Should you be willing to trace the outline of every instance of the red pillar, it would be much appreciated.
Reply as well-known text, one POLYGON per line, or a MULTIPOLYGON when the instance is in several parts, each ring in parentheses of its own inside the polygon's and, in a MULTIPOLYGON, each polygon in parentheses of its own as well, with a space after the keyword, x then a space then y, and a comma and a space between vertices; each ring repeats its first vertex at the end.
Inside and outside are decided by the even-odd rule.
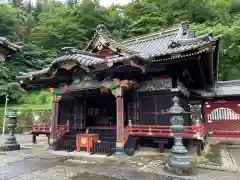
POLYGON ((59 101, 61 98, 61 96, 57 96, 55 93, 53 96, 52 111, 51 120, 50 137, 49 145, 54 149, 56 148, 56 144, 57 138, 56 140, 57 133, 57 129, 56 131, 58 118, 59 112, 59 101))
POLYGON ((120 87, 113 90, 112 89, 112 93, 116 98, 116 123, 116 151, 115 155, 125 155, 124 148, 124 113, 123 96, 123 88, 120 87))

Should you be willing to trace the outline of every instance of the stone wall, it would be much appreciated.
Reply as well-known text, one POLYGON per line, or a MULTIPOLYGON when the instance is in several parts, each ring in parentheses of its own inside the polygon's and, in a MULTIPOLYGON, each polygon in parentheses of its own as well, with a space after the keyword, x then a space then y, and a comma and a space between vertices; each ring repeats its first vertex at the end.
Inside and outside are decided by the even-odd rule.
MULTIPOLYGON (((19 133, 23 133, 31 130, 30 126, 31 127, 34 124, 50 124, 51 110, 47 109, 39 109, 35 110, 31 109, 23 109, 18 111, 19 116, 17 124, 16 132, 19 133)), ((0 128, 0 132, 2 132, 2 125, 4 113, 4 110, 1 109, 0 112, 0 123, 1 127, 0 128)), ((7 133, 8 130, 6 125, 5 132, 7 133)), ((7 122, 6 120, 6 124, 7 126, 7 122)))

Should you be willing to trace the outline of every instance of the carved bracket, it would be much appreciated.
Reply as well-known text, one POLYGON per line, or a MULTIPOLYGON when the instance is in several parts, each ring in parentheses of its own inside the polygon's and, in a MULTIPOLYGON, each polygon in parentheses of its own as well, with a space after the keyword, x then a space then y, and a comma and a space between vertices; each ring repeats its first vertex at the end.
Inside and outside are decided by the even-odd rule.
POLYGON ((146 65, 142 65, 138 64, 135 60, 131 60, 130 63, 131 66, 136 67, 140 69, 142 69, 140 70, 144 73, 146 73, 147 66, 146 65))
POLYGON ((119 87, 120 88, 113 89, 111 90, 112 94, 116 97, 120 97, 123 96, 123 88, 119 87))
POLYGON ((158 79, 154 80, 148 81, 142 83, 142 84, 138 90, 139 92, 150 91, 166 90, 170 90, 172 87, 172 83, 171 79, 158 79))
POLYGON ((191 117, 193 124, 194 125, 200 125, 202 122, 202 116, 201 105, 199 104, 190 104, 190 112, 193 112, 190 117, 191 117))
POLYGON ((103 82, 103 86, 106 88, 111 89, 121 88, 120 87, 126 90, 127 89, 135 88, 139 85, 136 84, 138 83, 132 80, 126 80, 114 79, 112 80, 111 80, 103 82))
POLYGON ((62 64, 61 64, 60 68, 65 68, 63 69, 69 70, 73 68, 75 65, 76 67, 76 63, 74 62, 66 62, 62 64))

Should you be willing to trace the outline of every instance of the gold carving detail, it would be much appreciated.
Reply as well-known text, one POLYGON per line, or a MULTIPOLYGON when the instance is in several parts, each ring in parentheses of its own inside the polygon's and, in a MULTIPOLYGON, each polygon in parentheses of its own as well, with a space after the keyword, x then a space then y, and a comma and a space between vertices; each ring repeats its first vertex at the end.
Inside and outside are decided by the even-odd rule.
POLYGON ((113 79, 114 80, 110 80, 106 81, 103 83, 104 87, 108 87, 112 85, 114 85, 118 87, 120 87, 124 89, 127 89, 134 88, 138 87, 137 83, 135 81, 131 80, 127 80, 113 79))
POLYGON ((66 62, 62 64, 60 68, 65 68, 63 69, 69 70, 73 68, 76 64, 75 62, 66 62))
POLYGON ((81 140, 81 144, 84 145, 86 145, 87 144, 87 140, 84 136, 81 140))
POLYGON ((121 88, 118 88, 111 90, 112 94, 116 97, 124 96, 123 95, 123 89, 121 88))

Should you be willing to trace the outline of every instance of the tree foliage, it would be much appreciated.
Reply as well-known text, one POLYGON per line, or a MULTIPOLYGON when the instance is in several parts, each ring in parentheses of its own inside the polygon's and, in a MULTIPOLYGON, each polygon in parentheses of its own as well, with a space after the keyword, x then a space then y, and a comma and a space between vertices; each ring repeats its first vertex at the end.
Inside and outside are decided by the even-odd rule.
MULTIPOLYGON (((193 24, 197 34, 203 34, 212 30, 215 35, 221 35, 220 66, 219 79, 223 80, 240 79, 240 4, 239 0, 161 0, 157 1, 149 0, 133 0, 125 5, 114 5, 109 7, 105 7, 100 4, 98 0, 85 0, 79 1, 70 0, 65 3, 55 2, 50 2, 42 0, 37 0, 35 5, 31 5, 31 1, 14 0, 12 5, 0 5, 0 36, 5 36, 17 42, 21 42, 24 48, 22 52, 12 57, 13 60, 1 65, 0 80, 0 85, 7 87, 6 84, 14 81, 13 77, 21 71, 31 71, 39 69, 48 64, 56 55, 57 49, 68 46, 80 48, 84 48, 86 44, 92 36, 97 25, 102 23, 106 25, 111 32, 118 38, 122 39, 137 36, 167 28, 184 21, 189 21, 193 24)), ((20 96, 21 91, 15 89, 18 87, 14 86, 15 91, 7 88, 7 91, 12 92, 12 98, 16 98, 20 96)))

